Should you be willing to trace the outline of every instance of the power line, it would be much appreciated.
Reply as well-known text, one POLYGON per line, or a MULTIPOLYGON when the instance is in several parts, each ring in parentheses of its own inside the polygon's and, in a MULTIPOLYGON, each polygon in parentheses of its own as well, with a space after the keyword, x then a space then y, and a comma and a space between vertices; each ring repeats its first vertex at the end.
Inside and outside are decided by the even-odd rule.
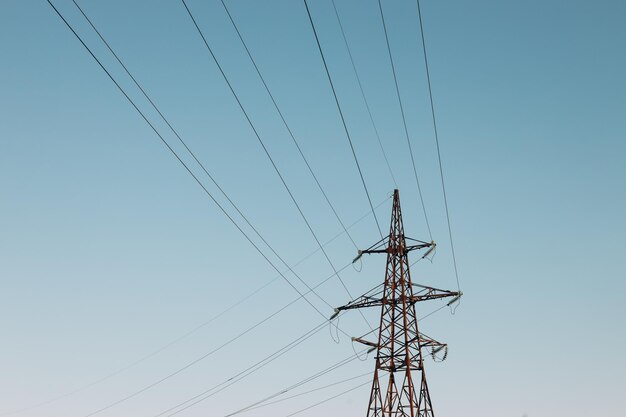
MULTIPOLYGON (((172 411, 177 410, 167 416, 169 417, 179 413, 200 403, 213 396, 260 369, 276 359, 302 342, 301 338, 308 338, 319 331, 322 328, 317 326, 304 335, 258 362, 224 381, 166 410, 154 416, 159 417, 172 411)), ((362 220, 370 214, 368 213, 353 224, 348 226, 349 229, 356 223, 362 220)), ((324 325, 329 321, 325 320, 321 325, 324 325)), ((380 207, 384 202, 379 204, 376 208, 380 207)), ((318 248, 314 253, 320 250, 318 248)), ((342 270, 348 267, 346 265, 342 270)), ((336 236, 343 234, 342 232, 336 236)))
POLYGON ((340 116, 352 153, 354 159, 370 206, 381 238, 383 237, 383 233, 373 208, 373 205, 370 196, 355 150, 341 107, 329 70, 317 32, 315 25, 310 12, 307 0, 304 0, 304 3, 312 30, 315 37, 316 42, 325 70, 340 116))
POLYGON ((356 390, 357 389, 370 384, 368 380, 367 382, 361 384, 340 393, 313 404, 309 406, 287 415, 286 417, 290 417, 298 414, 318 406, 356 390))
POLYGON ((358 249, 358 247, 354 240, 347 230, 343 222, 329 198, 313 170, 309 162, 305 156, 291 128, 287 122, 278 104, 267 83, 249 49, 239 29, 224 0, 221 0, 221 2, 246 52, 246 53, 254 67, 279 116, 282 121, 307 168, 316 183, 324 198, 356 249, 358 249))
POLYGON ((266 357, 236 374, 206 390, 155 415, 155 417, 159 417, 166 414, 170 417, 194 406, 204 401, 220 392, 266 366, 319 332, 326 325, 327 321, 324 321, 310 330, 266 357))
MULTIPOLYGON (((180 158, 160 134, 149 121, 143 113, 139 109, 117 82, 106 69, 102 64, 95 56, 91 51, 74 30, 51 2, 48 0, 48 3, 53 7, 56 12, 70 29, 79 40, 101 67, 107 74, 120 90, 133 106, 150 126, 160 138, 162 141, 168 148, 176 157, 179 161, 187 170, 192 176, 211 198, 231 221, 244 235, 248 240, 266 260, 280 273, 280 272, 263 253, 243 231, 234 221, 222 207, 213 197, 209 192, 199 180, 193 173, 190 169, 180 158)), ((259 325, 273 317, 272 315, 247 330, 246 329, 246 333, 257 327, 259 325)), ((329 279, 336 275, 338 276, 338 273, 344 270, 347 266, 338 271, 333 267, 335 274, 331 275, 328 279, 329 279)), ((312 291, 312 290, 303 294, 296 290, 302 296, 297 299, 303 298, 309 302, 305 295, 312 291)), ((198 361, 198 360, 189 364, 184 368, 174 374, 169 375, 172 376, 181 371, 185 369, 198 361)), ((322 314, 318 309, 314 307, 318 313, 322 314)), ((372 206, 372 211, 375 217, 376 216, 374 211, 372 206)), ((281 276, 287 280, 281 272, 281 276)), ((240 337, 241 335, 236 337, 233 341, 240 337)), ((225 345, 221 345, 218 349, 220 349, 225 345)), ((318 244, 320 244, 320 248, 322 247, 318 240, 318 244)), ((443 181, 443 174, 442 176, 442 183, 443 181)), ((370 205, 372 205, 371 200, 370 201, 370 205)), ((274 315, 279 313, 277 311, 274 315)), ((309 12, 309 18, 311 17, 309 12)), ((318 47, 319 45, 319 39, 318 41, 318 47)), ((96 413, 92 413, 91 416, 96 413)), ((149 387, 154 386, 153 384, 149 387)), ((305 5, 307 1, 305 0, 305 5)), ((163 382, 160 381, 156 383, 163 382)), ((308 5, 307 10, 308 12, 308 5)), ((444 192, 445 194, 445 187, 444 192)), ((458 282, 458 275, 457 280, 458 282)), ((316 37, 317 39, 317 34, 316 37)), ((441 165, 440 168, 441 170, 441 165)), ((282 175, 281 178, 282 180, 282 175)))
MULTIPOLYGON (((57 14, 103 70, 119 90, 155 133, 166 147, 198 184, 229 220, 239 231, 265 260, 279 273, 298 294, 303 295, 269 259, 235 221, 209 191, 189 167, 180 157, 138 107, 121 86, 104 66, 69 23, 50 0, 47 1, 57 14)), ((321 315, 325 318, 325 315, 307 299, 304 299, 321 315)))
MULTIPOLYGON (((313 290, 309 290, 308 292, 296 298, 248 328, 217 347, 190 362, 156 381, 147 385, 140 389, 128 395, 84 416, 89 417, 100 413, 139 395, 188 369, 201 361, 223 349, 276 316, 304 297, 308 293, 313 290)), ((335 276, 334 274, 312 287, 317 288, 335 276)), ((336 326, 338 330, 348 337, 350 336, 336 326)), ((351 263, 340 269, 345 270, 351 263)), ((326 318, 325 322, 330 321, 326 318)))
MULTIPOLYGON (((305 393, 298 394, 291 397, 285 398, 271 402, 267 402, 285 393, 297 388, 334 370, 359 357, 359 355, 368 350, 366 349, 352 355, 333 365, 308 377, 261 400, 255 402, 234 412, 227 415, 226 417, 228 417, 248 411, 283 401, 287 399, 302 395, 305 393)), ((429 317, 438 312, 447 306, 447 304, 445 304, 418 319, 421 321, 429 317)), ((335 383, 330 385, 306 392, 312 392, 330 386, 339 384, 335 383)), ((370 331, 359 338, 363 338, 374 331, 370 331)), ((154 417, 160 417, 163 413, 156 416, 154 417)), ((344 314, 342 311, 338 317, 344 314)), ((375 288, 368 292, 369 293, 377 288, 375 288)), ((347 380, 341 381, 346 383, 347 380)), ((177 413, 181 411, 180 409, 177 413)), ((172 415, 171 413, 168 417, 172 415)))
MULTIPOLYGON (((147 118, 109 72, 77 33, 50 0, 48 2, 58 15, 104 71, 131 104, 156 134, 167 148, 176 158, 218 207, 244 236, 250 243, 262 256, 281 276, 314 310, 323 317, 327 317, 323 313, 302 294, 267 257, 249 237, 219 203, 198 178, 185 163, 147 118)), ((334 275, 338 275, 336 270, 334 275)), ((311 291, 314 291, 307 286, 311 291)))
MULTIPOLYGON (((159 138, 166 147, 198 184, 229 220, 255 249, 270 265, 318 314, 325 318, 327 317, 307 298, 303 294, 275 265, 235 221, 209 191, 206 187, 181 158, 149 120, 101 62, 95 55, 51 1, 47 1, 56 13, 107 75, 133 107, 159 138)), ((317 295, 309 285, 303 282, 309 290, 307 294, 312 292, 330 306, 321 296, 317 295)), ((334 269, 335 274, 333 276, 339 273, 334 269)))
POLYGON ((280 278, 280 276, 278 276, 263 285, 237 302, 201 324, 143 357, 121 368, 82 387, 32 406, 9 412, 0 414, 3 416, 16 414, 44 406, 52 403, 80 392, 99 384, 116 376, 142 363, 164 351, 179 342, 185 339, 229 312, 255 295, 280 278))
MULTIPOLYGON (((327 317, 306 298, 304 294, 297 289, 267 257, 249 237, 219 203, 199 179, 174 150, 120 85, 102 63, 95 55, 51 1, 47 0, 48 4, 52 7, 55 12, 107 75, 134 108, 155 133, 167 148, 201 187, 204 191, 218 207, 263 257, 289 284, 300 296, 297 300, 302 298, 323 317, 327 317)), ((173 376, 179 373, 208 356, 207 354, 164 378, 143 388, 139 391, 87 415, 86 417, 94 415, 112 407, 145 391, 173 376)), ((247 332, 251 331, 254 327, 261 324, 261 322, 256 325, 246 331, 247 332)), ((266 318, 262 322, 266 321, 270 318, 266 318)), ((335 272, 331 277, 336 275, 335 272)), ((274 313, 272 316, 278 314, 274 313)))
MULTIPOLYGON (((114 377, 140 364, 162 352, 175 344, 185 339, 205 327, 262 291, 282 276, 278 275, 249 294, 212 317, 157 349, 146 355, 123 367, 85 385, 68 392, 30 406, 24 407, 20 409, 0 414, 1 416, 17 414, 47 405, 76 394, 101 383, 114 377)), ((293 265, 294 268, 300 265, 318 252, 319 248, 310 253, 293 265)), ((369 211, 346 227, 349 229, 359 223, 371 214, 369 211)), ((345 233, 341 231, 323 244, 326 246, 345 233)), ((374 208, 377 209, 383 205, 388 199, 388 197, 374 208)), ((324 323, 328 322, 325 319, 324 323)))
POLYGON ((390 175, 394 183, 395 188, 399 188, 394 174, 384 148, 378 129, 376 125, 367 99, 364 90, 361 79, 357 70, 355 62, 344 29, 341 19, 336 6, 335 0, 332 0, 333 9, 338 22, 344 43, 346 47, 353 71, 355 75, 366 109, 378 142, 387 167, 390 175))
POLYGON ((367 376, 371 375, 371 372, 367 372, 362 374, 345 379, 329 384, 322 386, 306 391, 286 397, 274 401, 268 402, 263 404, 249 409, 251 411, 260 408, 272 405, 279 403, 295 398, 310 394, 311 393, 321 391, 321 390, 335 386, 367 376))
POLYGON ((404 131, 409 149, 412 166, 420 199, 424 214, 426 224, 429 234, 431 242, 432 240, 432 234, 430 225, 427 214, 420 184, 412 147, 410 139, 403 105, 399 88, 393 56, 391 52, 390 43, 381 0, 378 0, 379 9, 385 37, 388 54, 390 62, 397 96, 403 123, 404 131))
POLYGON ((433 126, 437 152, 439 169, 442 188, 448 229, 454 268, 457 285, 457 288, 460 292, 460 285, 452 232, 444 177, 442 165, 440 148, 438 131, 437 127, 436 116, 432 91, 430 74, 425 40, 422 17, 420 2, 420 0, 417 0, 417 8, 421 39, 426 72, 430 103, 433 126))
POLYGON ((270 395, 247 406, 226 415, 225 417, 230 417, 250 410, 281 395, 299 387, 323 376, 341 367, 342 367, 358 358, 358 354, 367 351, 367 348, 357 353, 353 354, 330 366, 287 387, 280 390, 275 393, 270 395))
MULTIPOLYGON (((86 20, 130 78, 173 133, 191 156, 231 205, 260 239, 270 250, 306 288, 311 289, 308 285, 286 262, 260 233, 254 225, 249 221, 247 217, 232 200, 210 173, 201 161, 197 157, 180 135, 150 97, 142 86, 132 74, 101 33, 95 26, 91 19, 87 15, 79 5, 76 0, 72 0, 75 5, 86 20)), ((328 306, 332 308, 330 304, 314 291, 313 294, 328 306)))
MULTIPOLYGON (((337 276, 341 284, 349 296, 352 297, 351 293, 343 280, 338 273, 333 263, 327 253, 323 248, 320 241, 307 218, 304 214, 300 206, 277 166, 271 155, 238 96, 228 78, 197 22, 194 16, 188 6, 185 0, 181 0, 197 31, 202 39, 204 44, 209 52, 218 69, 228 86, 239 107, 244 115, 253 132, 274 169, 280 180, 310 232, 318 245, 327 261, 337 276)), ((372 327, 364 315, 360 315, 371 329, 372 327)), ((370 204, 375 218, 376 216, 370 199, 370 204)))

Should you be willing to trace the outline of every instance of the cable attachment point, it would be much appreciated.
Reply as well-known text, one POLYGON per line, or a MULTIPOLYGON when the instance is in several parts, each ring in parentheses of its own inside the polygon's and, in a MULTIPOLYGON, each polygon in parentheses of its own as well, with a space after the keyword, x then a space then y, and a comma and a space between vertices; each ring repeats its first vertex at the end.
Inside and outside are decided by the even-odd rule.
POLYGON ((463 295, 463 293, 461 290, 458 295, 451 299, 447 304, 447 306, 450 306, 460 300, 463 295))
POLYGON ((426 251, 422 257, 422 259, 426 258, 432 253, 435 251, 437 245, 435 241, 433 239, 430 243, 430 248, 426 251))
POLYGON ((358 337, 353 337, 351 338, 352 342, 356 342, 369 346, 373 349, 377 349, 378 348, 378 344, 362 339, 358 337))
POLYGON ((357 257, 354 258, 352 262, 353 264, 359 260, 362 256, 363 252, 362 250, 358 250, 358 252, 356 253, 358 253, 357 257))
POLYGON ((438 347, 433 347, 431 351, 431 356, 434 361, 438 362, 442 362, 446 360, 448 355, 448 345, 446 344, 447 345, 442 345, 438 347), (439 359, 436 356, 437 352, 438 353, 443 350, 444 350, 443 358, 439 359))
POLYGON ((459 295, 458 295, 448 302, 447 305, 451 310, 451 314, 453 314, 454 315, 460 303, 460 299, 461 299, 463 295, 463 291, 459 291, 459 295), (456 303, 454 306, 455 307, 451 306, 456 303))
POLYGON ((334 319, 339 315, 340 311, 337 307, 336 309, 335 307, 334 312, 329 319, 329 320, 333 320, 334 319))

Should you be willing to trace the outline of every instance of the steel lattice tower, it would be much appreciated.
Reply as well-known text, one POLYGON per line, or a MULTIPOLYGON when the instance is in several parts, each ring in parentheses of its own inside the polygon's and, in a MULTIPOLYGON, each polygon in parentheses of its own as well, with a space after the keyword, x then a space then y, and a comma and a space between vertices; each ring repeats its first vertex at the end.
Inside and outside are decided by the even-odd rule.
POLYGON ((450 304, 458 299, 463 293, 436 289, 411 283, 408 253, 413 250, 428 248, 423 258, 435 248, 434 242, 429 243, 405 238, 398 190, 394 190, 393 205, 389 236, 380 241, 369 249, 359 252, 359 256, 369 253, 387 253, 386 273, 382 291, 371 295, 367 294, 337 309, 337 311, 377 306, 381 306, 381 312, 378 343, 369 342, 358 338, 353 339, 377 349, 375 368, 367 415, 369 417, 434 417, 424 366, 424 351, 429 347, 433 356, 447 346, 420 333, 415 308, 415 302, 450 297, 454 297, 450 304), (408 239, 413 244, 407 244, 408 239))

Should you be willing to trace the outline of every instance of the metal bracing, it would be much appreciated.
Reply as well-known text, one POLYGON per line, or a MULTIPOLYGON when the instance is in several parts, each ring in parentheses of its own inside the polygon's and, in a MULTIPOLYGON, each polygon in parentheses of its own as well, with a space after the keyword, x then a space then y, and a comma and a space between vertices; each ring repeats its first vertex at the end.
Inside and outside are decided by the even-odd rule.
POLYGON ((359 252, 359 257, 364 254, 387 253, 386 273, 383 288, 377 293, 364 295, 337 309, 336 314, 341 311, 369 307, 381 307, 380 323, 377 343, 357 338, 352 339, 377 349, 375 367, 367 415, 369 417, 434 417, 433 410, 424 368, 423 349, 430 348, 433 355, 447 346, 419 332, 415 306, 416 302, 452 297, 460 297, 462 293, 413 284, 411 278, 408 257, 408 253, 413 250, 434 248, 434 242, 429 243, 405 238, 398 190, 394 190, 392 214, 389 236, 374 244, 371 248, 359 252), (412 243, 407 245, 407 239, 412 243))

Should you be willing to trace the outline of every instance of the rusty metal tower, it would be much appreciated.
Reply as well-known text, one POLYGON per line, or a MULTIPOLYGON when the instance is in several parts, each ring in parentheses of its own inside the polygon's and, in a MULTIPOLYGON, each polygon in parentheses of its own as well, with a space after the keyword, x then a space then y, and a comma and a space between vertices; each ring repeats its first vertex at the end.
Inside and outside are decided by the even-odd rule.
POLYGON ((335 310, 337 315, 340 311, 360 308, 380 306, 381 312, 378 342, 370 342, 357 337, 353 340, 370 346, 377 351, 373 380, 367 415, 369 417, 434 417, 424 366, 424 353, 434 356, 443 349, 447 350, 447 345, 438 342, 419 332, 415 304, 422 301, 452 297, 449 305, 462 296, 461 292, 448 291, 415 284, 411 280, 408 253, 415 250, 426 249, 422 259, 435 249, 435 242, 428 243, 405 237, 398 190, 394 190, 393 205, 389 236, 378 242, 368 249, 359 252, 358 260, 363 254, 387 253, 386 275, 384 283, 370 292, 335 310))

